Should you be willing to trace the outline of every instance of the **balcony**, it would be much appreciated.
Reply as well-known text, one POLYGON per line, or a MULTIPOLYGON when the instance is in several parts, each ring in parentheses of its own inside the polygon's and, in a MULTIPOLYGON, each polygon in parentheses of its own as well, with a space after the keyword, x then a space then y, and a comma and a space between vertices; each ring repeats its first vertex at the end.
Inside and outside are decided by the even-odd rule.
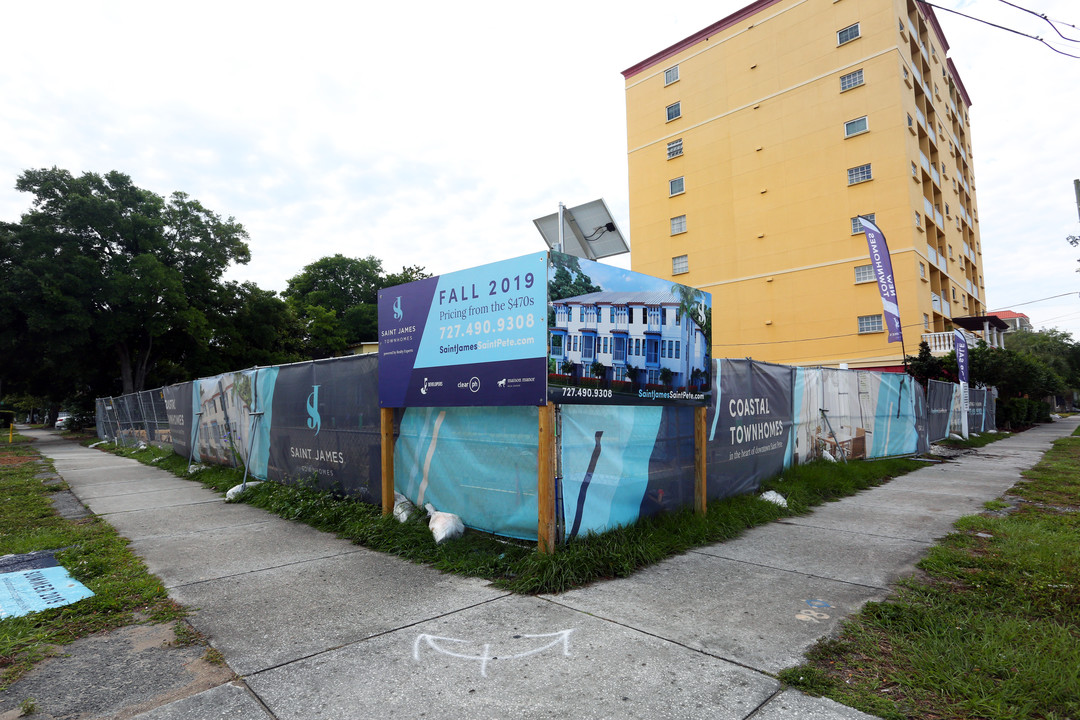
MULTIPOLYGON (((926 342, 930 348, 932 356, 943 356, 954 351, 954 331, 934 333, 924 333, 921 337, 922 341, 926 342)), ((974 346, 982 339, 981 336, 971 332, 963 331, 966 338, 969 349, 974 346)))

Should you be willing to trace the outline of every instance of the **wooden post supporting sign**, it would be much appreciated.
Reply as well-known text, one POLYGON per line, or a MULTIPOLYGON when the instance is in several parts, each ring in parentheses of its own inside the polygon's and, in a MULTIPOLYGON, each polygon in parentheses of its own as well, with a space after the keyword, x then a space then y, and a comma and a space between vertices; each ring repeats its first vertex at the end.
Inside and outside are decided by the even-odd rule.
POLYGON ((555 549, 555 481, 556 437, 555 404, 548 403, 539 407, 538 434, 539 438, 538 457, 538 550, 541 553, 553 553, 555 549))
POLYGON ((695 475, 695 512, 700 516, 704 516, 706 512, 706 407, 695 407, 694 437, 695 475))

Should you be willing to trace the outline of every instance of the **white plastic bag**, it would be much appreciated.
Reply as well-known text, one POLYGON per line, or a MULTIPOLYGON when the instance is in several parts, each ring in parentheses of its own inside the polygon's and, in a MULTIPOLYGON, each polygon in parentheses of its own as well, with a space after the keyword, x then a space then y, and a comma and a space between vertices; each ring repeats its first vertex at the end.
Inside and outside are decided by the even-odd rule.
POLYGON ((395 503, 393 509, 393 515, 399 522, 403 523, 407 521, 415 509, 415 505, 404 495, 395 492, 395 503))
POLYGON ((429 502, 425 507, 429 515, 429 527, 437 544, 449 539, 460 537, 464 531, 464 526, 460 518, 454 514, 437 511, 429 502))
POLYGON ((776 492, 771 490, 763 493, 759 496, 761 499, 778 505, 785 508, 788 507, 786 500, 783 496, 776 492))

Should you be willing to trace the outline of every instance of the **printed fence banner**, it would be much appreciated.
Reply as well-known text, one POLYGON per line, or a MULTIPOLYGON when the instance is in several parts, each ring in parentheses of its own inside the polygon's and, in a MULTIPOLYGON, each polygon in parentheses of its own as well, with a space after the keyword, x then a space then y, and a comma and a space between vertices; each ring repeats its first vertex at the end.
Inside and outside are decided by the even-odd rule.
POLYGON ((547 351, 546 347, 547 253, 537 253, 380 290, 378 296, 379 340, 379 398, 381 407, 419 407, 540 405, 546 402, 547 351))
POLYGON ((951 425, 953 391, 954 393, 955 384, 933 380, 929 380, 927 390, 927 403, 928 411, 927 432, 928 442, 934 442, 942 440, 948 437, 951 425))
POLYGON ((310 482, 318 488, 355 496, 367 502, 381 503, 381 442, 377 376, 379 363, 374 356, 367 355, 285 365, 277 368, 271 398, 264 393, 262 408, 270 414, 262 420, 268 431, 266 479, 282 482, 310 482))
POLYGON ((968 427, 970 432, 980 433, 992 429, 996 429, 988 420, 988 409, 993 407, 992 391, 988 388, 969 388, 968 417, 968 427))
POLYGON ((193 394, 193 405, 197 404, 199 414, 197 432, 194 440, 200 462, 234 466, 241 465, 240 450, 243 446, 238 434, 243 425, 241 416, 242 400, 235 388, 239 373, 230 372, 196 381, 195 385, 198 395, 193 394))
POLYGON ((926 392, 922 385, 912 379, 911 385, 915 395, 915 428, 917 435, 917 444, 916 453, 923 454, 929 451, 930 444, 928 438, 929 423, 928 412, 928 406, 926 396, 926 392))
MULTIPOLYGON (((651 467, 665 409, 661 407, 569 405, 562 408, 561 440, 562 460, 562 496, 566 538, 571 539, 590 531, 601 531, 634 522, 641 516, 643 503, 649 494, 652 478, 651 467)), ((657 472, 656 502, 663 503, 663 466, 657 472)), ((693 478, 693 459, 691 446, 689 477, 693 478)))
POLYGON ((652 405, 707 405, 711 388, 711 294, 685 285, 552 251, 547 276, 549 309, 547 315, 549 356, 547 381, 549 401, 563 404, 652 405))
MULTIPOLYGON (((648 475, 649 481, 641 501, 640 516, 645 517, 693 505, 695 501, 695 484, 696 472, 694 450, 694 434, 695 412, 692 407, 664 407, 649 463, 648 475)), ((735 493, 727 489, 735 483, 735 478, 722 477, 718 479, 714 477, 711 482, 714 497, 724 497, 735 493)), ((637 411, 630 407, 623 407, 623 411, 637 411)), ((711 374, 715 377, 715 366, 711 374)))
POLYGON ((438 510, 458 514, 466 526, 506 536, 534 540, 537 536, 538 511, 537 496, 538 411, 531 407, 502 407, 482 408, 448 407, 444 408, 407 408, 401 419, 395 454, 395 489, 420 507, 429 502, 438 510))
POLYGON ((762 480, 781 472, 792 456, 792 367, 757 362, 747 359, 721 359, 716 361, 717 390, 715 403, 707 413, 707 442, 706 469, 708 480, 707 497, 717 498, 756 490, 762 480))
POLYGON ((842 370, 823 368, 795 368, 794 402, 799 414, 795 432, 797 457, 793 457, 793 462, 805 462, 821 456, 825 450, 837 459, 862 459, 915 453, 918 449, 916 393, 913 380, 905 374, 842 370))
POLYGON ((974 433, 984 433, 989 430, 997 430, 998 425, 995 404, 995 399, 997 395, 997 388, 971 388, 968 392, 968 429, 974 433))
POLYGON ((860 215, 859 220, 865 233, 874 274, 882 301, 885 322, 888 332, 888 342, 902 342, 902 331, 899 314, 898 303, 890 255, 884 234, 873 222, 860 215))
POLYGON ((186 382, 163 388, 164 397, 172 444, 173 451, 179 455, 186 458, 191 456, 193 428, 193 382, 186 382))
MULTIPOLYGON (((906 375, 816 368, 793 368, 745 360, 719 360, 706 372, 716 404, 706 410, 708 497, 714 499, 757 490, 761 482, 792 465, 819 457, 825 450, 851 459, 925 452, 929 442, 959 431, 959 385, 930 381, 926 393, 906 375)), ((163 398, 174 449, 184 456, 193 448, 198 460, 233 465, 246 463, 252 477, 282 482, 303 482, 376 504, 381 503, 381 438, 378 388, 379 362, 375 356, 354 356, 230 373, 164 388, 163 398)), ((642 517, 691 505, 694 500, 694 408, 684 405, 614 405, 584 403, 561 406, 560 439, 561 484, 557 489, 558 526, 563 537, 571 538, 631 523, 642 517)), ((469 528, 535 541, 537 529, 537 410, 527 406, 487 408, 457 407, 409 408, 397 413, 400 430, 395 452, 396 489, 418 504, 431 502, 437 509, 458 514, 469 528)), ((135 396, 100 399, 98 427, 122 426, 135 396)), ((973 389, 972 427, 994 429, 993 390, 973 389)))

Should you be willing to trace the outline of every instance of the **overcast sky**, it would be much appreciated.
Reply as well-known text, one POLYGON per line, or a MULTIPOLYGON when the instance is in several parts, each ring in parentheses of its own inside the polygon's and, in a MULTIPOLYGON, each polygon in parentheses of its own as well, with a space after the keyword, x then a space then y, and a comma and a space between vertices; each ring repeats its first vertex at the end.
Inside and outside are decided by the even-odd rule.
MULTIPOLYGON (((325 255, 378 256, 390 272, 412 264, 440 274, 545 248, 530 220, 555 211, 560 200, 572 206, 603 196, 624 233, 629 232, 623 69, 743 7, 747 0, 520 3, 496 2, 310 3, 251 2, 6 2, 0 64, 0 220, 17 221, 31 199, 13 188, 23 169, 59 166, 76 174, 120 170, 140 186, 163 195, 182 189, 222 216, 233 216, 250 231, 251 263, 231 270, 228 277, 280 291, 303 266, 325 255)), ((1014 309, 1030 316, 1036 327, 1061 327, 1080 341, 1080 252, 1064 240, 1080 231, 1073 179, 1080 176, 1080 60, 1065 57, 1036 42, 938 10, 955 63, 972 98, 973 159, 989 309, 1014 309), (1066 292, 1070 297, 1020 305, 1066 292)), ((1067 52, 1080 56, 1080 43, 1063 42, 1046 22, 995 0, 938 0, 938 4, 1042 37, 1067 52)), ((1073 0, 1020 0, 1049 18, 1080 26, 1080 6, 1073 0)), ((1066 35, 1080 39, 1080 30, 1062 26, 1066 35)))

